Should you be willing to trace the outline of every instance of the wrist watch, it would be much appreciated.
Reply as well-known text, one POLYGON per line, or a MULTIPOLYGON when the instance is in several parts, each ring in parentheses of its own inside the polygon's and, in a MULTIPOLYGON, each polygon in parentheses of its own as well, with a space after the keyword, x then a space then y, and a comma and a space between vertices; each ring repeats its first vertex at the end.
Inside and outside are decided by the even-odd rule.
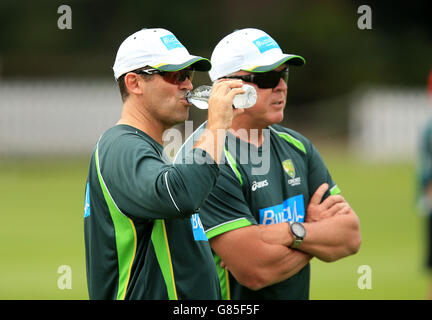
POLYGON ((306 230, 303 224, 299 222, 294 222, 290 224, 290 228, 293 235, 294 235, 294 239, 293 243, 290 247, 295 249, 299 247, 303 241, 306 235, 306 230))

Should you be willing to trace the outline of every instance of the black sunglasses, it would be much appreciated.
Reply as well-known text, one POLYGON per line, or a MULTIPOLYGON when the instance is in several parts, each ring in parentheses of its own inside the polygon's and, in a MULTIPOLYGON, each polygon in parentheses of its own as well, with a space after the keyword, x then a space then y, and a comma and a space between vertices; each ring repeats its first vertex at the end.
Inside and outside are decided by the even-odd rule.
POLYGON ((185 81, 187 77, 191 82, 193 80, 194 72, 196 71, 189 69, 183 69, 178 71, 170 72, 165 71, 161 71, 157 69, 140 69, 142 70, 131 71, 138 74, 145 74, 149 75, 158 74, 163 77, 164 80, 169 83, 178 85, 179 84, 185 81))
POLYGON ((270 88, 274 88, 278 85, 281 78, 287 83, 289 74, 288 68, 281 71, 272 71, 261 73, 256 73, 245 75, 223 77, 230 79, 241 79, 242 81, 256 84, 260 88, 265 89, 270 88))

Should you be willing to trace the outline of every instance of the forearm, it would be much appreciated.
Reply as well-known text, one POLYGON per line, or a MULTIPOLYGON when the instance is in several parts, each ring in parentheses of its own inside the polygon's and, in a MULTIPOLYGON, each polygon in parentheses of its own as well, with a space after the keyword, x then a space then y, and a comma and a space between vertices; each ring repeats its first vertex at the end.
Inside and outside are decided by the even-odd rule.
POLYGON ((292 249, 285 246, 280 246, 275 250, 279 251, 278 258, 273 261, 270 259, 264 262, 261 267, 261 282, 256 289, 260 289, 263 287, 271 285, 285 280, 290 278, 296 274, 302 269, 309 263, 313 256, 304 252, 292 249))
POLYGON ((160 198, 159 202, 174 202, 178 211, 186 216, 189 216, 202 206, 215 184, 219 175, 219 166, 215 164, 213 159, 209 154, 205 154, 201 149, 194 150, 191 154, 195 160, 189 164, 176 164, 170 167, 169 170, 159 177, 158 183, 159 189, 155 191, 156 195, 152 198, 158 198, 158 193, 160 198), (167 191, 163 193, 165 187, 167 191))
MULTIPOLYGON (((361 242, 361 237, 358 218, 352 210, 349 214, 336 215, 332 217, 315 222, 304 223, 306 230, 306 237, 298 249, 304 252, 316 257, 321 260, 330 262, 334 261, 357 252, 361 242)), ((290 247, 293 242, 293 236, 290 230, 288 223, 279 223, 272 225, 260 225, 259 228, 263 241, 274 244, 278 244, 290 247)))
POLYGON ((244 265, 243 267, 228 265, 228 268, 239 283, 253 290, 258 290, 270 285, 283 281, 290 278, 296 274, 304 267, 308 264, 312 257, 312 256, 303 252, 291 249, 281 245, 267 245, 266 252, 260 252, 260 249, 256 250, 255 254, 251 253, 248 258, 244 256, 244 263, 249 265, 248 266, 244 265))
POLYGON ((293 276, 309 263, 313 256, 307 253, 297 250, 288 247, 293 244, 293 237, 288 223, 276 223, 278 224, 266 225, 258 225, 258 229, 260 234, 260 238, 264 243, 274 245, 270 248, 276 252, 272 255, 270 250, 268 250, 267 259, 260 261, 262 264, 260 268, 262 271, 271 270, 273 273, 265 277, 268 281, 264 282, 268 285, 285 280, 293 276))
POLYGON ((225 141, 226 129, 223 129, 212 126, 205 128, 203 133, 195 144, 193 148, 200 148, 206 151, 214 160, 219 165, 220 161, 224 147, 225 141))
MULTIPOLYGON (((269 243, 263 240, 262 235, 261 226, 255 225, 234 230, 223 234, 210 240, 210 243, 213 249, 221 258, 226 266, 239 283, 253 290, 257 290, 269 285, 285 280, 291 277, 301 270, 309 262, 312 257, 306 253, 291 249, 283 245, 276 243, 269 243)), ((279 228, 282 232, 281 226, 276 226, 275 230, 279 228)), ((265 230, 270 231, 270 227, 265 230)))
POLYGON ((361 242, 361 237, 358 217, 353 212, 349 214, 338 215, 316 222, 308 223, 304 223, 306 230, 306 237, 298 249, 314 256, 321 260, 328 262, 335 261, 339 259, 356 253, 359 249, 361 242))

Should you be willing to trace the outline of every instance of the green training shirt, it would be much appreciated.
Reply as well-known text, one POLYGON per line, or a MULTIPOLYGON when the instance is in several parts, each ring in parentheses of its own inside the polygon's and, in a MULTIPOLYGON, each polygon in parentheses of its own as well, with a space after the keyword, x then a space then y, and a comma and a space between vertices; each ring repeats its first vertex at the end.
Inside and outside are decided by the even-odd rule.
POLYGON ((210 247, 198 214, 198 209, 216 182, 219 172, 218 164, 211 163, 213 159, 202 149, 193 149, 188 153, 189 165, 173 165, 164 153, 162 146, 145 133, 128 125, 117 125, 104 133, 96 146, 91 158, 85 195, 84 226, 88 291, 91 299, 220 299, 220 290, 218 278, 210 247))
MULTIPOLYGON (((319 153, 309 140, 296 132, 278 125, 272 125, 266 132, 263 145, 259 148, 237 138, 228 131, 225 147, 225 163, 220 165, 221 172, 216 185, 200 209, 200 215, 206 234, 209 239, 229 231, 251 225, 298 221, 303 222, 310 199, 318 187, 323 183, 329 183, 329 188, 324 197, 340 192, 331 177, 319 153)), ((256 291, 251 290, 239 284, 229 272, 219 267, 220 258, 215 254, 215 260, 218 270, 223 299, 309 299, 310 271, 309 264, 289 279, 256 291)), ((193 137, 186 142, 176 157, 176 161, 185 156, 185 152, 200 135, 204 125, 194 132, 193 137)))

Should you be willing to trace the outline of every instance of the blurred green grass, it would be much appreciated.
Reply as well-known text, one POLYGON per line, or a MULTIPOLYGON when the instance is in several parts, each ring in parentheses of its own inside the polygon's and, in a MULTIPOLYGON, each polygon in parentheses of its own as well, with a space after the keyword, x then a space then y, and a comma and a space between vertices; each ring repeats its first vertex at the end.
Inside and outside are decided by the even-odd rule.
MULTIPOLYGON (((29 159, 25 160, 1 160, 0 165, 0 196, 2 208, 2 222, 0 226, 0 299, 88 299, 85 274, 85 257, 83 231, 83 213, 84 189, 88 168, 88 159, 29 159), (60 290, 56 284, 60 275, 56 272, 60 265, 69 265, 72 270, 72 289, 60 290)), ((415 179, 415 168, 413 163, 382 164, 367 164, 348 156, 339 149, 329 149, 321 152, 335 180, 342 190, 343 194, 360 217, 363 242, 359 254, 329 264, 312 259, 311 299, 425 299, 429 278, 423 266, 424 238, 423 220, 416 211, 414 205, 415 179), (357 282, 360 276, 357 272, 360 265, 369 265, 372 271, 372 289, 358 289, 357 282)))
POLYGON ((416 182, 416 168, 414 162, 396 162, 391 164, 367 163, 357 158, 351 157, 339 150, 325 149, 323 156, 334 179, 341 189, 344 196, 360 218, 362 237, 362 245, 359 252, 355 255, 332 263, 326 263, 316 260, 312 260, 311 299, 426 299, 428 282, 432 280, 424 267, 425 239, 424 217, 420 216, 415 204, 416 182), (361 265, 369 265, 372 272, 372 289, 359 289, 357 283, 362 274, 356 273, 361 265))
POLYGON ((0 195, 2 207, 2 222, 0 226, 0 237, 1 242, 0 251, 0 299, 88 299, 85 276, 85 257, 83 231, 83 206, 84 188, 87 174, 88 160, 75 160, 57 159, 43 160, 39 159, 29 160, 4 161, 0 162, 0 195), (72 273, 72 289, 60 290, 57 285, 57 281, 60 276, 57 272, 60 265, 67 265, 71 267, 72 273))

